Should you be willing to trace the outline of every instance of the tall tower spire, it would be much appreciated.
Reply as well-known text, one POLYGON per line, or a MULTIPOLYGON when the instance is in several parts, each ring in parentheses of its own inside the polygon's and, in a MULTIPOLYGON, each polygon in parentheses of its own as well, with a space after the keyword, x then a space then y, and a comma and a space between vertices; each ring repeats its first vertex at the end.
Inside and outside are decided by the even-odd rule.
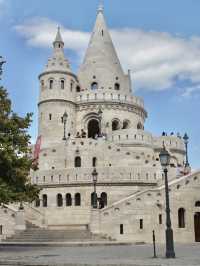
POLYGON ((99 14, 100 12, 103 13, 104 9, 103 0, 101 0, 99 4, 98 11, 99 14))
POLYGON ((123 88, 124 93, 130 92, 131 89, 129 85, 129 81, 127 75, 125 75, 122 68, 114 46, 104 17, 104 10, 102 2, 101 2, 98 8, 97 16, 95 24, 91 38, 86 53, 83 63, 80 68, 79 75, 78 75, 83 88, 84 89, 89 89, 94 82, 98 84, 98 88, 102 90, 103 89, 109 91, 114 90, 118 90, 119 87, 123 88), (90 77, 90 82, 89 80, 85 81, 85 77, 90 77), (96 80, 93 80, 93 77, 96 77, 96 80))
POLYGON ((57 31, 56 37, 53 43, 54 48, 63 48, 64 47, 64 43, 60 32, 60 26, 59 28, 58 26, 57 31))

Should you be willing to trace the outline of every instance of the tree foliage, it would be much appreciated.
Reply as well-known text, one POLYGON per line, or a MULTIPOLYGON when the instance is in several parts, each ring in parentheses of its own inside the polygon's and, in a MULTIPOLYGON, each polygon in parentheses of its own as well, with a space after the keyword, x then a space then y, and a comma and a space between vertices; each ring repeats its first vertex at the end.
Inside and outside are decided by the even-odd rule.
POLYGON ((28 133, 28 129, 32 121, 31 118, 33 113, 27 113, 25 117, 23 118, 19 116, 12 110, 11 101, 8 96, 7 90, 0 86, 0 203, 10 203, 8 202, 26 201, 30 202, 37 198, 39 193, 39 188, 36 186, 31 184, 29 176, 30 170, 34 166, 33 161, 31 157, 30 142, 30 136, 28 133))

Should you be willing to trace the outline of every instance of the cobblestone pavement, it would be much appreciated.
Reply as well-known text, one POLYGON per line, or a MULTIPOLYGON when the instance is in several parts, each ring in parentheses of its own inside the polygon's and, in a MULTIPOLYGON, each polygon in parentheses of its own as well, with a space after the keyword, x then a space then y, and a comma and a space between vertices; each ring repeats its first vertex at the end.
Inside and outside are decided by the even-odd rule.
POLYGON ((151 245, 139 245, 117 246, 79 247, 0 247, 0 265, 13 265, 11 266, 19 265, 28 266, 33 265, 44 266, 71 266, 88 265, 92 266, 101 265, 126 266, 124 265, 143 266, 164 266, 168 265, 173 266, 200 266, 200 243, 185 245, 175 245, 176 259, 164 259, 165 251, 164 245, 157 248, 158 259, 152 258, 153 249, 151 245))

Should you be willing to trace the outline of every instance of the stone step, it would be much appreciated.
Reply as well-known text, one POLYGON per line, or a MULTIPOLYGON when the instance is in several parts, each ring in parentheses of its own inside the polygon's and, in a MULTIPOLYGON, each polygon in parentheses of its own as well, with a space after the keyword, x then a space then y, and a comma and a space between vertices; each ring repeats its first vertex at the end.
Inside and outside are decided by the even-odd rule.
POLYGON ((17 242, 21 243, 24 242, 72 242, 76 242, 81 241, 79 242, 100 241, 105 241, 106 238, 99 235, 95 235, 93 234, 88 230, 55 230, 45 229, 39 228, 35 226, 32 227, 32 224, 29 224, 29 226, 25 231, 21 232, 17 232, 14 236, 10 237, 5 240, 2 241, 6 243, 17 242))

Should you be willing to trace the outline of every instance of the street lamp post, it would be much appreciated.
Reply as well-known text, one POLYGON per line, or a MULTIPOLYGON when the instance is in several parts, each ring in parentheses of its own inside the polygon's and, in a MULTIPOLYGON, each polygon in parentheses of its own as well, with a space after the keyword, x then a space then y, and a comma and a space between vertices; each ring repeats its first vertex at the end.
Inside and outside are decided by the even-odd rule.
POLYGON ((185 168, 189 167, 190 165, 188 159, 188 144, 189 138, 187 134, 186 132, 183 138, 185 146, 186 156, 185 168))
POLYGON ((100 107, 98 111, 99 121, 99 134, 101 137, 102 133, 102 131, 101 133, 102 129, 102 115, 103 113, 100 107))
POLYGON ((93 205, 93 208, 97 209, 97 199, 96 186, 98 174, 96 170, 96 169, 95 167, 92 173, 93 182, 94 188, 93 199, 92 197, 93 203, 92 201, 93 205))
POLYGON ((166 205, 166 258, 175 258, 174 244, 173 235, 173 231, 171 223, 170 210, 169 194, 168 177, 168 172, 167 168, 170 162, 170 155, 164 146, 159 155, 161 164, 164 172, 165 178, 165 187, 166 205))
POLYGON ((64 140, 66 140, 66 125, 68 116, 66 110, 65 113, 63 115, 64 131, 63 141, 64 140))

